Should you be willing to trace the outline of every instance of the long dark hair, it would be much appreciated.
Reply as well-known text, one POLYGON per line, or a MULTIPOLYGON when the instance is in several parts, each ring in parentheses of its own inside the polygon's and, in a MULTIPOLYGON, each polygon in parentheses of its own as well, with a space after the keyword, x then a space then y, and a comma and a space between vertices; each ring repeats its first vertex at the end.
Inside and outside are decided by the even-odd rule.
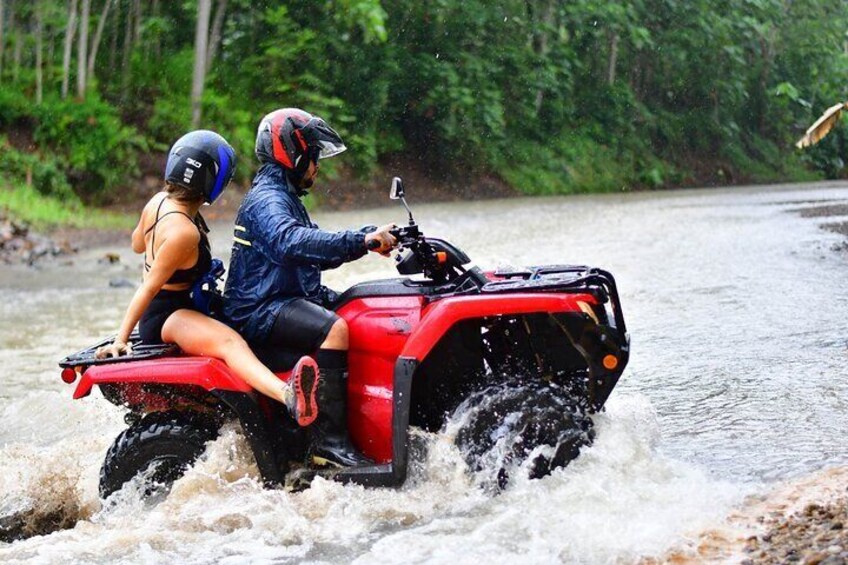
POLYGON ((189 204, 203 201, 205 197, 200 191, 181 185, 169 182, 165 182, 165 190, 169 195, 171 197, 178 201, 189 204))

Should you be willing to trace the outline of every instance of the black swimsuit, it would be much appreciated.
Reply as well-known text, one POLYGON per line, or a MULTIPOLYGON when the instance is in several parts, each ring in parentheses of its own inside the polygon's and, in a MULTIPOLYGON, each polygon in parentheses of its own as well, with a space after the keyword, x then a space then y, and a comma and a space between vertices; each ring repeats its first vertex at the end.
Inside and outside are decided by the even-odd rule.
MULTIPOLYGON (((145 344, 155 344, 162 343, 161 330, 169 316, 180 309, 195 309, 190 289, 182 290, 169 290, 161 289, 153 299, 143 314, 139 322, 139 331, 141 339, 145 344)), ((159 216, 164 198, 157 209, 155 222, 146 230, 144 235, 153 230, 151 242, 151 255, 155 261, 155 228, 161 219, 170 214, 182 214, 189 218, 197 227, 201 236, 198 251, 198 261, 194 266, 188 269, 176 270, 165 284, 179 284, 192 283, 199 277, 209 271, 211 264, 211 251, 207 235, 208 229, 199 212, 195 220, 182 211, 171 211, 159 216)), ((146 260, 145 254, 145 270, 149 271, 150 267, 146 260)))

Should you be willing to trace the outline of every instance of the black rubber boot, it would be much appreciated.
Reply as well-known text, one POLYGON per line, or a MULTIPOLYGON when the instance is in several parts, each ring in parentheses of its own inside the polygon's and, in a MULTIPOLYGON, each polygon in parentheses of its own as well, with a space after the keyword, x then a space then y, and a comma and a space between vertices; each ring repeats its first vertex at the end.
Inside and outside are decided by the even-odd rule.
POLYGON ((331 465, 348 467, 373 464, 373 462, 358 451, 351 442, 347 428, 346 410, 347 398, 347 369, 331 368, 320 368, 321 378, 317 392, 319 412, 316 422, 311 426, 312 436, 311 454, 313 463, 319 465, 331 465))

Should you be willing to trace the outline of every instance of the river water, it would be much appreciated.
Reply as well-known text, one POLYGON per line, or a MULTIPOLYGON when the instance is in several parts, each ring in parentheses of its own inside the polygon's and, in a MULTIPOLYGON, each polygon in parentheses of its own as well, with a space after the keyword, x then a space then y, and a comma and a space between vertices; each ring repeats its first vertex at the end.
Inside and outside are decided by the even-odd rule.
MULTIPOLYGON (((848 184, 813 185, 420 205, 412 187, 410 201, 424 232, 454 241, 482 266, 576 263, 600 266, 616 274, 632 341, 631 361, 604 414, 596 416, 597 440, 573 464, 540 481, 517 480, 503 495, 492 497, 477 486, 447 434, 423 436, 418 441, 428 447, 414 464, 408 484, 397 490, 344 486, 317 479, 309 490, 296 494, 261 489, 247 445, 235 429, 227 429, 161 505, 147 509, 128 488, 103 507, 97 497, 97 474, 107 447, 123 428, 122 412, 95 393, 83 400, 71 401, 72 388, 59 380, 58 359, 114 331, 133 290, 108 287, 110 278, 138 278, 138 259, 125 247, 111 249, 122 253, 121 265, 97 264, 105 249, 85 251, 70 266, 0 267, 0 363, 5 369, 0 394, 0 516, 23 512, 33 520, 63 521, 67 530, 0 545, 0 561, 195 563, 269 563, 312 562, 401 563, 626 562, 664 553, 717 523, 747 495, 763 491, 777 482, 848 462, 848 369, 845 361, 848 342, 848 263, 841 236, 820 229, 821 219, 801 217, 796 209, 848 202, 848 184)), ((328 274, 326 281, 337 289, 367 279, 394 275, 392 262, 372 256, 328 274)), ((400 207, 316 215, 317 222, 329 229, 405 220, 400 207)), ((213 227, 213 248, 226 258, 231 230, 224 222, 213 227)))

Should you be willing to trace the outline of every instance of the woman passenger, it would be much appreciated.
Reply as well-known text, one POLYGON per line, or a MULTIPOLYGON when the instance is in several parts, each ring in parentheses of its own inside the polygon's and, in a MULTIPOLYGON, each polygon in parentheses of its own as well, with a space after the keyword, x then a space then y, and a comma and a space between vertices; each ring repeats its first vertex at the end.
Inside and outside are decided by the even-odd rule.
POLYGON ((169 153, 165 174, 165 190, 157 194, 146 204, 132 236, 132 251, 145 254, 143 283, 132 298, 113 343, 97 350, 96 357, 101 358, 131 353, 129 337, 137 322, 142 343, 176 343, 185 354, 221 358, 235 374, 261 393, 284 404, 300 426, 309 426, 318 414, 315 397, 319 376, 314 361, 305 356, 295 367, 291 384, 280 379, 258 360, 241 336, 228 326, 196 310, 191 295, 192 284, 210 270, 211 256, 206 227, 198 211, 204 203, 211 203, 221 194, 232 178, 235 165, 235 152, 224 138, 212 131, 198 130, 186 134, 175 143, 169 153))

